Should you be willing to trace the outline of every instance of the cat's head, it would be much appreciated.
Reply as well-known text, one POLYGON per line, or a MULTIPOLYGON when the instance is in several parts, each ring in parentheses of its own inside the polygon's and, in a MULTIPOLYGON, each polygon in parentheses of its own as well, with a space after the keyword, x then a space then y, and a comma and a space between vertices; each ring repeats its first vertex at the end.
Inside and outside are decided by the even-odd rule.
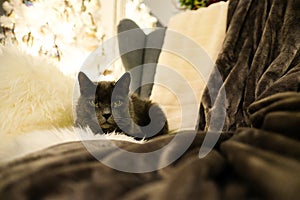
POLYGON ((78 79, 79 83, 81 96, 80 97, 80 109, 84 109, 88 116, 90 112, 90 116, 85 117, 91 117, 96 115, 96 119, 102 130, 104 132, 120 131, 117 125, 113 116, 113 110, 116 110, 114 116, 118 116, 120 112, 129 106, 129 87, 131 78, 129 73, 125 73, 117 82, 112 81, 108 81, 92 82, 82 71, 78 75, 78 79))

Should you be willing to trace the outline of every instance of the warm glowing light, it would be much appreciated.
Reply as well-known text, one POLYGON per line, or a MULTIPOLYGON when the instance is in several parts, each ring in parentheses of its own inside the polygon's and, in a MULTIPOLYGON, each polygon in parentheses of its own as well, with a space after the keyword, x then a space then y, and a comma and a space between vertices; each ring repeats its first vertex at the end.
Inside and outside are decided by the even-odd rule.
MULTIPOLYGON (((0 17, 0 24, 4 34, 0 34, 0 44, 16 44, 30 54, 36 56, 45 56, 57 65, 61 71, 68 75, 74 75, 80 70, 82 64, 92 51, 96 49, 103 41, 113 36, 111 30, 118 25, 111 21, 107 24, 108 19, 112 19, 116 13, 108 11, 106 5, 110 5, 114 2, 101 0, 8 0, 3 3, 2 7, 6 11, 6 15, 0 17), (113 27, 108 30, 108 26, 113 27)), ((133 19, 141 28, 150 28, 154 26, 157 21, 155 17, 151 16, 147 7, 143 4, 141 0, 126 0, 126 13, 124 17, 133 19)), ((111 72, 121 71, 123 67, 119 66, 112 66, 111 72)), ((103 56, 110 52, 103 52, 103 56)))
POLYGON ((142 0, 127 0, 126 3, 126 18, 132 19, 133 20, 142 28, 152 28, 156 26, 157 20, 155 17, 150 14, 150 11, 148 7, 144 4, 142 0))
POLYGON ((25 1, 19 0, 11 0, 3 2, 3 7, 7 14, 5 16, 1 16, 0 21, 1 27, 3 27, 4 33, 0 38, 3 43, 13 43, 17 44, 27 52, 35 56, 46 56, 52 58, 52 61, 57 63, 58 67, 66 74, 76 73, 88 54, 98 46, 105 34, 101 20, 101 4, 99 0, 53 0, 49 1, 45 0, 29 0, 25 1))

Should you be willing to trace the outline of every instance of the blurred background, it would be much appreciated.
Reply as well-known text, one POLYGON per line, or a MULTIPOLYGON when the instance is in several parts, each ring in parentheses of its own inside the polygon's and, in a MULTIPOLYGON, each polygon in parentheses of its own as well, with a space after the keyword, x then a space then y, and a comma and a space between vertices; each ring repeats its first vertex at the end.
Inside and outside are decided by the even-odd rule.
POLYGON ((148 28, 165 26, 171 16, 182 10, 177 8, 178 4, 176 0, 167 0, 163 1, 155 0, 91 0, 53 0, 49 1, 45 0, 0 0, 0 43, 3 45, 15 45, 33 56, 41 56, 46 57, 57 64, 63 73, 70 75, 74 75, 78 70, 88 55, 96 49, 101 43, 117 34, 117 26, 120 20, 126 18, 134 20, 140 28, 148 28))

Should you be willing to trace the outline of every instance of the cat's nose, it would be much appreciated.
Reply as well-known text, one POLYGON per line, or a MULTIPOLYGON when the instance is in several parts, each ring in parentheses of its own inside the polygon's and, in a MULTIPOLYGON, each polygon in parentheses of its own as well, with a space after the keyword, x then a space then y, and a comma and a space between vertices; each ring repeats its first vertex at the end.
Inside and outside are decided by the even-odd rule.
POLYGON ((110 113, 106 114, 103 114, 103 116, 106 120, 112 115, 110 113))

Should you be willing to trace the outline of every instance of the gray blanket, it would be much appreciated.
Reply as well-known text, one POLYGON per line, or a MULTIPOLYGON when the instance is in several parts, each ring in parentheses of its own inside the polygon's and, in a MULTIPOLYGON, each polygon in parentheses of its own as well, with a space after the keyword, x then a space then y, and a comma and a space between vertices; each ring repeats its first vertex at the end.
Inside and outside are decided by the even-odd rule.
MULTIPOLYGON (((134 160, 126 159, 125 152, 114 148, 106 141, 90 141, 86 143, 76 142, 55 146, 19 159, 0 167, 0 199, 226 199, 281 199, 298 200, 300 195, 299 187, 300 183, 300 96, 299 92, 300 60, 300 28, 299 24, 300 6, 298 0, 231 0, 229 6, 227 35, 216 66, 225 82, 217 82, 217 87, 205 92, 200 109, 200 129, 191 144, 179 158, 166 167, 146 173, 131 173, 119 171, 109 167, 99 161, 86 149, 86 145, 101 147, 94 150, 98 158, 115 163, 121 162, 129 167, 154 167, 171 160, 184 143, 191 138, 192 132, 177 133, 178 139, 171 149, 166 149, 153 158, 157 163, 145 158, 142 154, 134 160), (198 155, 200 147, 206 135, 205 131, 208 127, 211 112, 216 102, 220 101, 219 92, 221 88, 226 88, 226 114, 224 130, 212 151, 205 157, 200 159, 198 155), (210 94, 216 94, 216 98, 210 99, 210 94)), ((175 136, 169 135, 155 138, 144 144, 135 144, 127 142, 115 141, 120 149, 138 153, 152 152, 171 143, 175 136)), ((210 85, 214 82, 216 77, 212 75, 210 85)))
POLYGON ((229 6, 227 32, 222 51, 217 58, 216 69, 222 76, 223 82, 219 83, 218 77, 216 72, 212 75, 209 88, 205 93, 203 97, 200 114, 201 116, 200 129, 207 129, 210 119, 210 115, 212 108, 222 100, 221 95, 215 96, 224 88, 226 93, 226 116, 224 130, 234 130, 238 127, 250 127, 252 124, 248 110, 250 104, 258 100, 280 92, 295 91, 299 91, 300 75, 300 28, 299 24, 300 18, 300 1, 294 0, 285 0, 281 1, 271 0, 263 0, 259 1, 251 0, 244 1, 240 0, 231 0, 229 6))

